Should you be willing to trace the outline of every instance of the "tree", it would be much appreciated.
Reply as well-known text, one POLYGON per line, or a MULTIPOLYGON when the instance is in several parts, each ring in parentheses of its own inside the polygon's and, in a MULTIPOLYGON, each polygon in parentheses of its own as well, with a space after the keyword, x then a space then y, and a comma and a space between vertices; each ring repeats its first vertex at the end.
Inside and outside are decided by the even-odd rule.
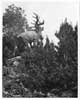
MULTIPOLYGON (((17 44, 18 40, 16 37, 17 37, 17 35, 24 31, 24 26, 27 27, 28 27, 26 16, 24 11, 21 7, 17 7, 13 4, 9 6, 8 7, 3 14, 3 38, 2 36, 3 40, 3 59, 5 59, 6 57, 6 59, 10 57, 15 56, 15 48, 17 44), (7 49, 7 53, 6 51, 7 49)), ((22 45, 24 44, 22 43, 21 43, 22 45)), ((4 61, 5 63, 5 60, 4 61)))
POLYGON ((59 71, 61 71, 60 76, 60 80, 61 78, 62 82, 61 84, 67 85, 67 88, 71 88, 76 86, 77 88, 77 25, 74 29, 72 26, 72 25, 67 22, 67 19, 65 22, 61 24, 59 32, 55 34, 59 40, 59 47, 57 47, 57 61, 59 65, 59 71))
POLYGON ((13 35, 19 34, 24 31, 24 26, 28 27, 26 16, 24 11, 21 7, 17 7, 13 4, 9 6, 7 7, 9 8, 5 9, 5 13, 3 15, 3 32, 5 32, 9 34, 10 32, 11 36, 13 32, 13 35))

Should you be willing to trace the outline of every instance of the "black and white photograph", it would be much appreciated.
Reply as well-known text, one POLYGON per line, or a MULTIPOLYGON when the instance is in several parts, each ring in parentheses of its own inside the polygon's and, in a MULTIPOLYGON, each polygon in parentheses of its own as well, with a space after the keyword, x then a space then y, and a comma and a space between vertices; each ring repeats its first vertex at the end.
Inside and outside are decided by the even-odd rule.
POLYGON ((18 0, 3 0, 2 5, 2 98, 78 98, 78 22, 78 13, 79 13, 77 9, 79 4, 77 0, 73 0, 73 1, 66 0, 66 2, 62 0, 46 1, 38 0, 40 1, 18 0))

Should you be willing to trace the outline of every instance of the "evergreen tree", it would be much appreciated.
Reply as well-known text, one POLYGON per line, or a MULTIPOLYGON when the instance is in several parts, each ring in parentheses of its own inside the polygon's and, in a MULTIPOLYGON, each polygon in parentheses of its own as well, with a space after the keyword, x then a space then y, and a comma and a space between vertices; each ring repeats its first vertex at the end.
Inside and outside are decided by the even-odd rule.
POLYGON ((57 53, 57 61, 59 65, 60 77, 60 78, 62 81, 61 85, 62 84, 64 84, 65 88, 70 88, 77 87, 77 66, 78 68, 77 61, 77 27, 76 25, 75 30, 72 26, 72 25, 67 22, 67 19, 65 22, 61 24, 59 32, 55 34, 59 40, 59 47, 57 47, 58 52, 57 53))

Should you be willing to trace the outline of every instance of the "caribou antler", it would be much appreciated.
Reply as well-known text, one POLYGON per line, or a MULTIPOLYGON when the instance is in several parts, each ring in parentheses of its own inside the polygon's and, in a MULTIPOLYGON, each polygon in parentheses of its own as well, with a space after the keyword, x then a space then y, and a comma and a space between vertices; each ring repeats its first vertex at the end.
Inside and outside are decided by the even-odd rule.
POLYGON ((39 15, 35 13, 32 13, 36 16, 31 16, 37 20, 33 20, 34 23, 31 24, 35 25, 35 23, 38 27, 39 26, 44 24, 44 19, 41 23, 39 15))

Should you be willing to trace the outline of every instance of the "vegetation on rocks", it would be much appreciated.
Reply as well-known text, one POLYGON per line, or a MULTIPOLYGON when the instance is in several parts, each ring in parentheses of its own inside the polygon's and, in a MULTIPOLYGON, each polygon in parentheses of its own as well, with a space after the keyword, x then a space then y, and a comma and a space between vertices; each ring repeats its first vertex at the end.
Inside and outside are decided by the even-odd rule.
POLYGON ((54 46, 56 45, 52 42, 51 43, 48 37, 46 37, 46 42, 44 45, 43 40, 42 32, 44 29, 43 24, 44 26, 44 21, 42 22, 41 23, 38 15, 34 13, 35 19, 34 23, 34 28, 32 28, 28 25, 28 21, 25 16, 25 11, 21 8, 14 5, 10 5, 5 11, 3 15, 3 38, 2 36, 3 42, 3 67, 2 65, 3 73, 3 97, 77 97, 78 85, 78 78, 77 74, 78 70, 78 65, 77 60, 78 62, 78 56, 77 52, 78 48, 77 42, 78 34, 78 27, 77 25, 74 27, 69 23, 65 20, 60 26, 60 27, 59 31, 55 33, 55 35, 59 40, 58 46, 54 46), (16 36, 20 34, 25 31, 24 30, 24 29, 36 31, 34 32, 39 33, 37 32, 41 30, 41 36, 39 39, 39 41, 32 40, 28 41, 24 40, 24 38, 19 38, 16 36))

